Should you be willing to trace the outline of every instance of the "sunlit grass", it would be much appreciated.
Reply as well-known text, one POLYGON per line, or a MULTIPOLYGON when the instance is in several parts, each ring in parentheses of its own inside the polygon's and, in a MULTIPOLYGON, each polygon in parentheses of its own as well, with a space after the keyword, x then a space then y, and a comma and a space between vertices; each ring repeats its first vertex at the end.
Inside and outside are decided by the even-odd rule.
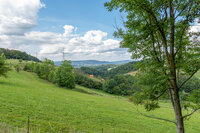
MULTIPOLYGON (((27 129, 27 125, 28 115, 30 118, 30 130, 33 132, 52 132, 56 133, 63 132, 82 132, 99 133, 103 131, 107 133, 119 133, 123 132, 130 133, 128 132, 141 133, 176 133, 175 125, 171 123, 167 123, 163 121, 156 120, 144 117, 137 112, 137 109, 143 113, 173 120, 174 116, 173 110, 168 102, 161 102, 161 108, 151 112, 146 112, 142 107, 138 107, 133 104, 126 98, 109 95, 100 91, 92 90, 79 86, 72 90, 57 87, 57 86, 38 78, 35 74, 24 72, 17 73, 12 71, 8 74, 9 78, 0 78, 0 123, 4 123, 10 128, 20 128, 27 129)), ((186 127, 186 132, 191 133, 198 133, 200 130, 200 114, 196 113, 185 123, 186 127)))

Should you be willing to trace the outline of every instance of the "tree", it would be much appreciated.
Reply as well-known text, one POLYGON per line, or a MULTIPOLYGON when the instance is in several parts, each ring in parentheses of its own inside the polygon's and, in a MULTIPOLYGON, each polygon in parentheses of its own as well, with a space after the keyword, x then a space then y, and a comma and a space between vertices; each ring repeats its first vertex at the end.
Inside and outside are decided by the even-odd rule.
MULTIPOLYGON (((132 55, 132 59, 142 59, 143 61, 137 64, 139 71, 138 76, 143 87, 142 92, 139 94, 135 95, 135 103, 140 104, 145 104, 149 111, 158 107, 158 99, 167 92, 169 94, 175 115, 175 121, 163 119, 162 120, 175 123, 176 125, 177 133, 184 133, 184 122, 185 118, 191 115, 200 108, 199 105, 199 101, 197 100, 195 108, 193 107, 194 111, 187 115, 183 116, 181 105, 181 101, 179 96, 180 90, 194 75, 200 68, 200 51, 199 32, 192 32, 190 28, 200 15, 200 0, 159 0, 155 1, 151 0, 112 0, 108 2, 104 4, 110 12, 114 9, 118 9, 126 14, 126 20, 123 19, 124 28, 117 27, 117 31, 114 33, 115 37, 122 38, 121 47, 128 48, 132 55), (186 79, 182 83, 179 79, 182 74, 188 75, 186 79)), ((198 96, 192 94, 189 96, 198 96)))
POLYGON ((55 70, 51 70, 48 76, 48 81, 49 81, 53 83, 57 82, 56 81, 56 74, 55 70))
POLYGON ((70 61, 63 61, 61 65, 60 67, 59 65, 59 67, 56 74, 56 82, 59 86, 64 87, 70 88, 71 89, 75 88, 75 78, 73 72, 73 66, 72 66, 70 61))
POLYGON ((48 59, 44 59, 46 60, 42 62, 42 65, 41 63, 39 70, 37 64, 33 65, 34 67, 35 65, 35 70, 38 71, 40 71, 35 73, 39 73, 38 74, 40 78, 48 80, 48 77, 52 69, 54 72, 55 68, 54 62, 48 59))
POLYGON ((0 49, 0 56, 3 52, 5 56, 7 59, 15 59, 26 60, 38 62, 41 62, 39 59, 33 56, 29 55, 25 52, 23 52, 16 50, 12 50, 1 48, 0 49))
POLYGON ((6 58, 5 58, 4 54, 1 54, 0 59, 0 76, 4 76, 5 78, 7 76, 7 72, 10 71, 10 68, 6 62, 6 58))
POLYGON ((19 64, 18 63, 14 65, 15 70, 17 71, 15 72, 20 72, 21 69, 19 64))

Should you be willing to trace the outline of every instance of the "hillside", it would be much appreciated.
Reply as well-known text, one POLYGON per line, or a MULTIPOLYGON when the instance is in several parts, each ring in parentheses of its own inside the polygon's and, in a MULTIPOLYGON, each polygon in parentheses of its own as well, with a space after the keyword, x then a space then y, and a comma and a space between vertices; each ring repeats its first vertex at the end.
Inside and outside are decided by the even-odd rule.
POLYGON ((108 77, 112 77, 119 74, 124 74, 134 71, 138 70, 137 69, 134 65, 137 63, 135 62, 129 62, 129 63, 118 65, 120 66, 113 66, 111 67, 110 65, 110 68, 108 68, 105 66, 104 65, 95 67, 81 67, 80 70, 86 74, 91 74, 96 76, 100 76, 105 78, 108 77), (107 70, 105 69, 106 67, 107 69, 107 70))
MULTIPOLYGON (((131 62, 131 60, 117 61, 110 62, 108 61, 104 61, 92 60, 88 60, 74 61, 72 59, 71 63, 72 61, 72 65, 76 68, 85 67, 94 66, 105 65, 112 64, 117 65, 124 64, 130 62, 131 62)), ((55 64, 59 66, 61 63, 61 61, 56 61, 55 64)))
MULTIPOLYGON (((55 86, 46 81, 40 79, 34 74, 26 72, 22 72, 18 73, 11 71, 6 79, 4 78, 0 78, 0 117, 0 127, 5 127, 0 129, 0 132, 6 128, 12 130, 18 130, 17 127, 23 129, 26 133, 28 115, 30 118, 30 130, 35 133, 36 132, 87 132, 92 133, 97 132, 101 132, 110 133, 114 132, 119 133, 131 132, 144 133, 162 133, 160 132, 171 133, 176 132, 174 124, 169 123, 144 117, 137 112, 137 109, 145 113, 169 119, 174 119, 173 110, 168 102, 161 102, 161 108, 152 112, 148 112, 144 111, 143 107, 138 106, 138 107, 129 102, 126 98, 115 96, 92 90, 78 86, 73 90, 66 89, 55 86)), ((196 113, 185 123, 186 127, 186 132, 191 133, 198 133, 200 129, 199 125, 200 121, 200 113, 196 113)))
POLYGON ((37 58, 33 56, 26 53, 27 52, 23 52, 16 50, 12 50, 1 48, 0 49, 0 56, 3 52, 4 54, 5 55, 7 59, 20 59, 30 61, 40 62, 41 61, 37 58))

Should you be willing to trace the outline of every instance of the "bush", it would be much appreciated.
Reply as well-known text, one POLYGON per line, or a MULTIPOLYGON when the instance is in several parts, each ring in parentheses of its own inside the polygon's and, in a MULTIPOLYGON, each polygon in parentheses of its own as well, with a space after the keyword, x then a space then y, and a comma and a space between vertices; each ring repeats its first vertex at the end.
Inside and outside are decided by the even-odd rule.
POLYGON ((30 72, 34 72, 41 78, 49 81, 53 83, 57 83, 58 85, 62 87, 73 88, 75 87, 75 80, 73 72, 73 67, 69 61, 64 61, 61 66, 56 69, 56 68, 53 61, 46 59, 45 61, 41 63, 27 62, 24 67, 24 70, 30 72))
POLYGON ((85 75, 80 72, 75 72, 75 80, 76 84, 89 88, 93 89, 97 89, 101 90, 102 88, 102 82, 97 81, 90 78, 88 77, 90 76, 85 75))
POLYGON ((122 95, 131 95, 136 92, 140 90, 140 86, 137 86, 135 83, 135 78, 133 76, 125 75, 127 76, 121 75, 117 75, 110 79, 105 81, 103 85, 103 90, 111 94, 122 95))
POLYGON ((64 87, 71 88, 69 89, 75 88, 75 78, 73 72, 73 66, 72 66, 70 61, 63 61, 61 65, 60 67, 59 65, 59 67, 56 74, 56 82, 59 86, 64 87))
POLYGON ((6 62, 6 58, 3 53, 2 55, 1 53, 0 60, 0 76, 2 76, 6 77, 7 76, 7 72, 11 70, 9 66, 6 62))
POLYGON ((15 67, 16 72, 20 72, 21 69, 19 64, 15 64, 14 69, 15 67))

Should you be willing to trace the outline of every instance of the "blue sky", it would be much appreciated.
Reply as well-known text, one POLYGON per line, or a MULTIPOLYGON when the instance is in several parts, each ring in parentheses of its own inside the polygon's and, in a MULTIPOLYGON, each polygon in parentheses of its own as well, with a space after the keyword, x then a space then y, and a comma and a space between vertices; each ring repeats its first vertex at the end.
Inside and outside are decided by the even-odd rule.
POLYGON ((45 31, 59 32, 62 33, 63 31, 63 25, 68 24, 68 25, 72 25, 78 27, 78 33, 83 34, 88 31, 91 30, 101 30, 108 33, 108 37, 113 37, 112 35, 114 31, 115 18, 119 18, 119 13, 117 12, 108 12, 104 6, 105 5, 103 4, 109 0, 42 0, 42 1, 46 6, 46 8, 44 8, 40 9, 39 13, 38 26, 35 28, 36 30, 45 31))
POLYGON ((66 59, 71 60, 103 60, 110 61, 125 60, 130 59, 130 53, 128 53, 126 49, 119 48, 120 46, 120 40, 113 37, 115 22, 120 26, 120 13, 116 11, 112 12, 108 12, 104 5, 105 1, 106 2, 110 0, 13 0, 2 0, 0 3, 0 47, 19 50, 27 52, 32 55, 38 55, 38 59, 47 58, 53 60, 62 60, 62 51, 64 48, 66 55, 66 59))
MULTIPOLYGON (((122 27, 120 19, 121 14, 118 11, 108 12, 104 5, 108 0, 0 0, 0 47, 24 51, 32 55, 38 55, 39 59, 47 58, 53 60, 62 60, 62 51, 65 50, 67 60, 101 60, 110 61, 127 60, 131 58, 131 53, 127 53, 127 49, 120 48, 120 40, 113 37, 114 27, 116 22, 118 26, 122 27)), ((191 29, 193 31, 200 31, 199 23, 195 22, 191 29)))

